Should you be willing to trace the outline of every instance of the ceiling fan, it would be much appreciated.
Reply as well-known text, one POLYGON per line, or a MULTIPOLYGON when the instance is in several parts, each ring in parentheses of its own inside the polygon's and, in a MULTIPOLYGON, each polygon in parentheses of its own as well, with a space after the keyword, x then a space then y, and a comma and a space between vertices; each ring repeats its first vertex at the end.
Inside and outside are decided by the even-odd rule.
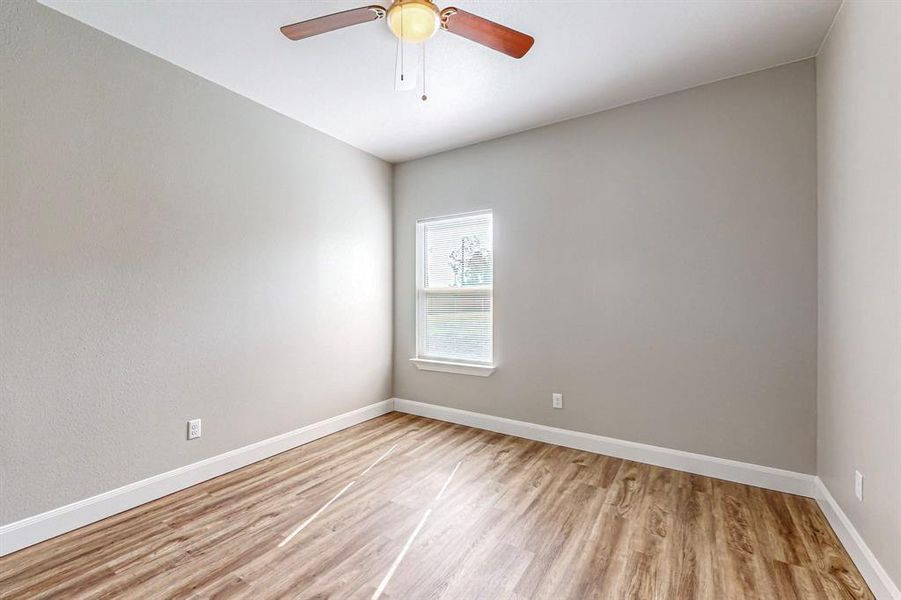
POLYGON ((288 38, 295 41, 342 28, 371 21, 386 19, 390 30, 403 42, 419 43, 429 40, 440 28, 517 59, 522 58, 533 45, 535 38, 515 30, 454 7, 439 9, 432 0, 394 0, 387 9, 378 5, 367 6, 340 12, 280 27, 281 32, 288 38))

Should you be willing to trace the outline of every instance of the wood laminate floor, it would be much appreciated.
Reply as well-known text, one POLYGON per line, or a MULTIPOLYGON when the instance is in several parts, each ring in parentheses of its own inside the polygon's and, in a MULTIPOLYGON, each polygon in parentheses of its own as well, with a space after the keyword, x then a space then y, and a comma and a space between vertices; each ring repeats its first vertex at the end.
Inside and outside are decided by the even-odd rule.
POLYGON ((339 598, 566 599, 603 598, 667 599, 873 598, 869 590, 813 500, 398 413, 391 413, 0 559, 0 598, 339 598))

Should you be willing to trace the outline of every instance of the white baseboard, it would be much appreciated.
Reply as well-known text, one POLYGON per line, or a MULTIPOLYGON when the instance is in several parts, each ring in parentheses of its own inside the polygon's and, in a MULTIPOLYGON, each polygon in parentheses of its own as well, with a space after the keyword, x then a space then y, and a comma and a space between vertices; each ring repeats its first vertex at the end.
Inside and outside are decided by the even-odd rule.
POLYGON ((78 528, 210 479, 392 411, 394 399, 388 399, 264 440, 85 499, 33 516, 0 527, 0 556, 4 555, 78 528))
POLYGON ((394 406, 396 411, 432 418, 524 438, 678 470, 711 477, 809 497, 816 497, 816 477, 812 475, 698 454, 553 427, 403 399, 394 398, 394 406))
POLYGON ((878 600, 901 600, 901 592, 877 559, 820 478, 817 476, 817 502, 841 542, 878 600))

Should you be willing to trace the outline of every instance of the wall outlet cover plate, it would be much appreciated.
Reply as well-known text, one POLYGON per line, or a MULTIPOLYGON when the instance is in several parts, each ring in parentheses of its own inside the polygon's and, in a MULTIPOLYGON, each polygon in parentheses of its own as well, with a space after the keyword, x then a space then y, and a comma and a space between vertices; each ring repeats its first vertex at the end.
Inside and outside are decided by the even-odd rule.
POLYGON ((188 439, 195 439, 201 437, 201 419, 188 420, 188 439))

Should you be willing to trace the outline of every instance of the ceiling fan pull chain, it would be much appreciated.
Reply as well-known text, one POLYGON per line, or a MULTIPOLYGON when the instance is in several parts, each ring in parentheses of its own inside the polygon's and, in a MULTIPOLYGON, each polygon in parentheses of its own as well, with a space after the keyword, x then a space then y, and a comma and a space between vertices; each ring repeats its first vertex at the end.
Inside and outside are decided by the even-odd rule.
POLYGON ((426 93, 426 45, 424 41, 422 44, 422 53, 421 57, 422 67, 422 92, 421 101, 427 101, 428 97, 426 93))

